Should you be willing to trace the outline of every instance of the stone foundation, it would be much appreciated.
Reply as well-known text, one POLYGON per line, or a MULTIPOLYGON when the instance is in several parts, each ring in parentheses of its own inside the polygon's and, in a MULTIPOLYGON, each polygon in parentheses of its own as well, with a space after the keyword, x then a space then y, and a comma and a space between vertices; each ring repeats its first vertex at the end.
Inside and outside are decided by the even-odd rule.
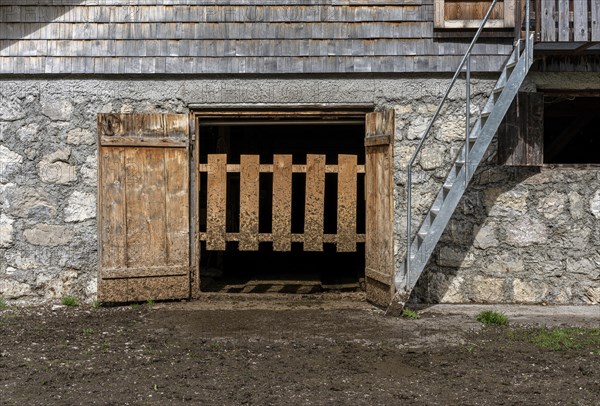
MULTIPOLYGON (((370 103, 378 109, 394 107, 397 113, 397 134, 395 146, 396 256, 398 265, 403 258, 405 166, 449 80, 432 77, 415 78, 406 76, 386 79, 366 78, 337 79, 328 77, 314 79, 292 78, 203 79, 175 80, 171 78, 123 80, 92 79, 80 80, 53 79, 0 80, 0 296, 14 303, 35 303, 55 300, 69 293, 89 301, 95 299, 97 270, 96 196, 97 189, 96 114, 100 112, 143 113, 186 113, 191 103, 226 104, 370 103)), ((489 163, 478 170, 474 182, 454 216, 429 266, 412 297, 416 301, 459 303, 465 302, 600 303, 600 171, 593 169, 528 169, 501 167, 493 163, 494 151, 490 151, 489 163)), ((417 213, 424 212, 445 175, 450 159, 460 146, 464 135, 464 90, 456 89, 419 161, 414 192, 417 213)), ((481 78, 472 83, 475 105, 482 105, 496 80, 481 78)))

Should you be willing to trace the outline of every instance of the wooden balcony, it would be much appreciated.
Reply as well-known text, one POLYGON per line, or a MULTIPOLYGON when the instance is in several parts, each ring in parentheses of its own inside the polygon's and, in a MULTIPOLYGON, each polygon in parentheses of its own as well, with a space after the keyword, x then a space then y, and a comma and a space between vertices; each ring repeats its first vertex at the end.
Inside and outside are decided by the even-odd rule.
POLYGON ((600 0, 534 0, 535 6, 532 10, 535 14, 536 45, 534 50, 544 53, 571 53, 600 52, 600 0))

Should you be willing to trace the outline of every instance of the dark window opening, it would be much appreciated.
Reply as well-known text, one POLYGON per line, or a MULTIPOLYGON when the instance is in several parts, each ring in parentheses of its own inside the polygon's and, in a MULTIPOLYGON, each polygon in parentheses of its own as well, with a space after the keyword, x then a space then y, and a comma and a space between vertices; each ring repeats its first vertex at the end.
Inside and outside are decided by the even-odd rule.
POLYGON ((600 164, 600 135, 597 131, 600 127, 600 98, 592 97, 566 97, 546 96, 544 104, 544 164, 600 164))

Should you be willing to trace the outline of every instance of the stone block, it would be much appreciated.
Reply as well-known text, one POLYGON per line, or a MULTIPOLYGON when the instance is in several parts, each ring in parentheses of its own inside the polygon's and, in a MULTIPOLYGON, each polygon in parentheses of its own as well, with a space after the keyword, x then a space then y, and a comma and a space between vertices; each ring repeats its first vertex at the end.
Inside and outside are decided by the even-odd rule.
POLYGON ((500 188, 488 188, 484 194, 484 204, 488 212, 489 216, 513 216, 523 214, 527 211, 527 201, 529 194, 528 190, 520 189, 514 189, 506 191, 500 188))
POLYGON ((461 276, 452 275, 436 272, 431 277, 429 284, 429 295, 433 302, 446 303, 464 303, 465 301, 464 295, 465 291, 464 286, 464 278, 461 276))
POLYGON ((448 159, 445 147, 438 145, 427 147, 421 151, 420 159, 419 163, 423 170, 432 170, 441 167, 448 159))
POLYGON ((469 296, 473 302, 480 303, 496 303, 501 302, 504 298, 504 280, 500 278, 495 278, 478 275, 474 277, 471 283, 471 292, 469 296))
POLYGON ((73 239, 74 235, 72 231, 67 226, 44 224, 38 224, 30 229, 25 230, 24 235, 28 242, 34 245, 54 247, 55 246, 66 245, 73 239))
POLYGON ((527 281, 520 279, 514 279, 512 284, 513 292, 513 301, 520 303, 538 303, 542 301, 546 295, 548 290, 545 284, 538 281, 527 281))
MULTIPOLYGON (((590 258, 582 258, 580 259, 567 259, 566 263, 567 273, 572 274, 578 274, 585 275, 591 277, 597 277, 600 273, 600 268, 597 263, 590 258)), ((595 259, 598 260, 598 258, 595 259)))
POLYGON ((68 204, 65 210, 65 222, 78 222, 93 218, 96 216, 96 198, 94 194, 74 191, 68 199, 68 204))
POLYGON ((568 194, 569 204, 569 208, 572 219, 578 220, 582 218, 584 214, 584 207, 582 199, 580 194, 573 191, 568 194))
POLYGON ((600 304, 600 286, 596 287, 592 287, 588 288, 585 292, 585 296, 591 305, 592 304, 600 304))
POLYGON ((67 136, 66 141, 68 144, 75 145, 90 145, 94 144, 96 140, 94 135, 90 130, 80 128, 76 128, 67 132, 67 136))
POLYGON ((4 145, 0 145, 0 183, 7 183, 14 175, 20 171, 23 160, 22 156, 6 147, 4 145))
POLYGON ((30 124, 26 125, 17 130, 16 134, 20 141, 24 143, 30 143, 36 140, 39 128, 39 125, 35 123, 30 124))
POLYGON ((538 220, 530 217, 522 217, 514 223, 506 227, 507 242, 512 245, 519 247, 523 247, 547 242, 548 236, 548 231, 546 226, 538 220))
POLYGON ((25 187, 12 187, 6 189, 6 200, 8 201, 9 211, 12 216, 19 218, 26 218, 30 220, 47 220, 55 217, 57 211, 55 203, 47 192, 41 188, 25 187))
POLYGON ((600 219, 600 188, 599 191, 598 189, 590 200, 590 209, 595 218, 600 219))
POLYGON ((0 279, 0 297, 7 299, 18 299, 31 293, 31 288, 29 284, 19 282, 14 280, 8 279, 0 279))
POLYGON ((68 121, 71 117, 74 109, 72 104, 69 100, 61 98, 58 99, 52 95, 45 95, 41 99, 41 103, 42 113, 52 120, 55 121, 68 121))
POLYGON ((475 237, 474 246, 481 249, 485 249, 498 246, 499 242, 496 236, 496 227, 492 224, 486 224, 482 226, 475 229, 475 237))
POLYGON ((97 182, 97 155, 95 154, 87 157, 85 163, 81 167, 80 171, 84 182, 89 185, 96 186, 97 182))
POLYGON ((474 255, 470 252, 466 252, 456 250, 449 247, 442 247, 439 251, 437 263, 441 266, 446 267, 458 267, 465 268, 469 267, 473 264, 474 260, 474 255))
POLYGON ((559 216, 563 212, 565 205, 566 200, 564 194, 554 191, 547 196, 540 199, 538 206, 538 210, 545 218, 549 219, 553 219, 559 216))
POLYGON ((44 157, 38 164, 38 173, 41 179, 46 183, 63 184, 68 184, 75 181, 77 179, 76 168, 73 166, 67 163, 70 156, 70 149, 63 149, 55 151, 55 152, 44 157))
POLYGON ((0 248, 8 248, 13 244, 13 240, 14 226, 13 227, 14 220, 10 218, 4 214, 0 214, 0 248))

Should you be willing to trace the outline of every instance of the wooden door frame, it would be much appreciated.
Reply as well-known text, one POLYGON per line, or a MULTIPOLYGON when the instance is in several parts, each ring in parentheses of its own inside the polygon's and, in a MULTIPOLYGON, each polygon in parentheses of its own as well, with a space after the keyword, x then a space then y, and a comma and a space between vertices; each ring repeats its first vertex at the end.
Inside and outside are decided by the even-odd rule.
POLYGON ((190 287, 191 297, 195 299, 201 297, 200 284, 200 268, 199 209, 199 173, 198 169, 199 161, 199 142, 200 134, 198 120, 207 119, 214 121, 221 121, 245 119, 261 119, 270 120, 286 118, 291 119, 312 119, 359 118, 364 121, 367 113, 374 111, 374 104, 325 104, 288 104, 278 105, 274 104, 228 105, 217 105, 191 104, 189 117, 190 139, 190 206, 190 287))

